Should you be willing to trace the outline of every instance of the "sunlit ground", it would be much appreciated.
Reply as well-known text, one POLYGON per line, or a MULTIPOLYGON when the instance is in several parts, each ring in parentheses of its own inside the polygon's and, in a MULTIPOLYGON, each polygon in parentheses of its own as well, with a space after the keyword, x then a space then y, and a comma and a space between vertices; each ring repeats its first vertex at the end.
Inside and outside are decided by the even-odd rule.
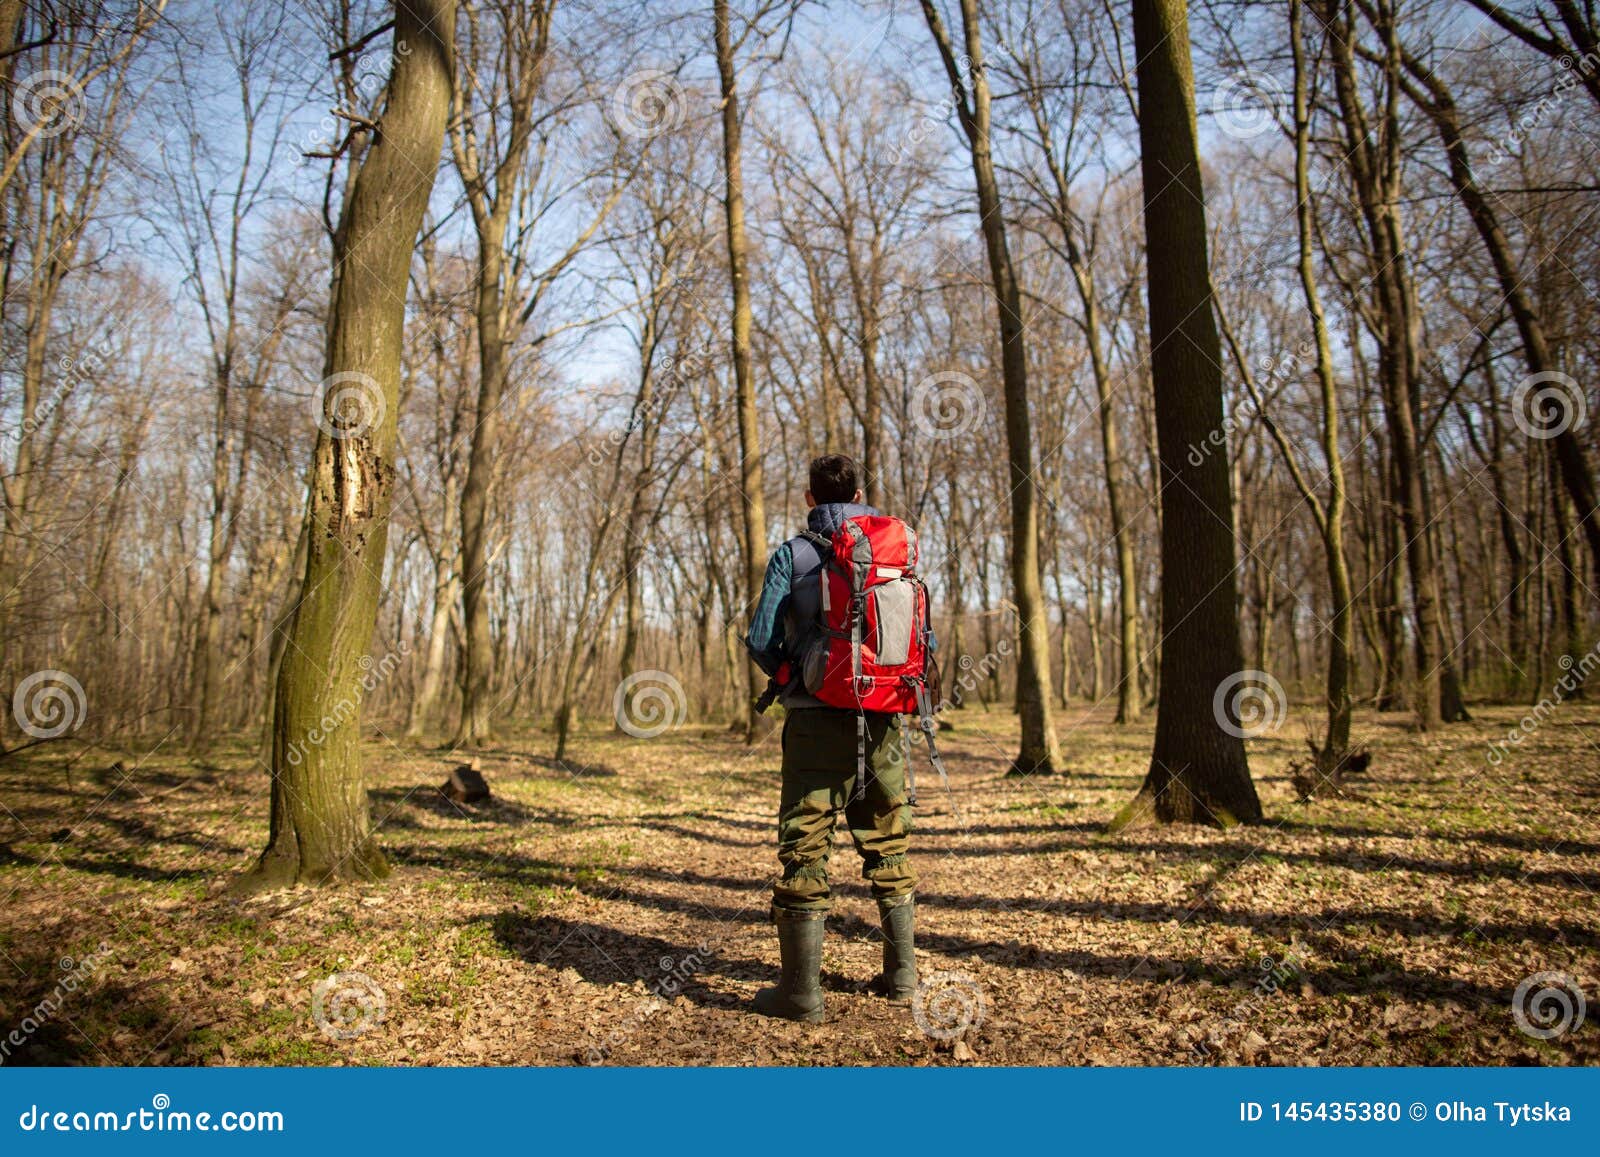
POLYGON ((395 873, 379 885, 234 899, 224 887, 265 842, 268 779, 238 745, 202 769, 178 754, 43 748, 0 766, 0 1001, 10 1028, 30 1022, 9 1063, 138 1064, 1239 1064, 1564 1064, 1600 1062, 1600 1032, 1593 1023, 1547 1038, 1537 1017, 1520 1028, 1512 1006, 1518 984, 1540 973, 1523 1004, 1556 982, 1600 997, 1600 747, 1600 707, 1567 703, 1498 764, 1487 746, 1522 718, 1522 709, 1476 707, 1477 721, 1419 739, 1400 716, 1360 715, 1355 735, 1375 756, 1350 798, 1297 803, 1285 766, 1303 753, 1307 708, 1249 750, 1268 822, 1236 831, 1146 829, 1108 838, 1101 828, 1139 786, 1150 741, 1149 724, 1123 729, 1080 707, 1060 721, 1071 775, 1024 782, 1005 778, 1016 729, 1009 713, 961 712, 943 738, 953 783, 947 795, 923 760, 913 858, 921 877, 918 950, 927 996, 915 1010, 893 1007, 861 991, 876 966, 875 913, 845 835, 833 854, 836 896, 824 964, 828 1022, 817 1028, 770 1022, 745 1011, 751 994, 776 974, 777 944, 765 917, 777 795, 777 738, 751 751, 720 727, 689 724, 649 741, 615 735, 590 719, 567 766, 553 764, 547 731, 515 732, 482 762, 496 799, 463 809, 436 795, 451 764, 438 752, 374 737, 367 754, 374 815, 395 873))

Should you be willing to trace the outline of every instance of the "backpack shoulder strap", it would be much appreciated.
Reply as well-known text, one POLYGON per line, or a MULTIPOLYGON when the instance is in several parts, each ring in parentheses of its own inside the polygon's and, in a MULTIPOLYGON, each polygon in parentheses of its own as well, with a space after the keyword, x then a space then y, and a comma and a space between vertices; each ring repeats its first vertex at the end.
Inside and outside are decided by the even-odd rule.
POLYGON ((823 567, 832 553, 832 544, 830 538, 806 529, 790 541, 792 564, 792 573, 795 578, 814 573, 823 567))

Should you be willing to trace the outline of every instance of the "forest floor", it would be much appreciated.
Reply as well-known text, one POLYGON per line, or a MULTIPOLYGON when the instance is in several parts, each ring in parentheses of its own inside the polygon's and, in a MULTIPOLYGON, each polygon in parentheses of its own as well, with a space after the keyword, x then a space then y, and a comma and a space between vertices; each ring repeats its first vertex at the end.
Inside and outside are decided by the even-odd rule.
POLYGON ((173 748, 119 752, 50 744, 0 764, 0 1062, 93 1064, 1600 1064, 1600 1015, 1547 1040, 1518 1029, 1512 994, 1530 976, 1561 972, 1593 1001, 1600 991, 1600 707, 1569 701, 1496 763, 1488 746, 1524 718, 1523 708, 1476 707, 1476 721, 1421 738, 1397 715, 1360 714, 1355 735, 1375 756, 1354 797, 1297 803, 1286 765, 1303 754, 1308 711, 1248 746, 1268 822, 1229 831, 1148 828, 1106 836, 1104 826, 1142 782, 1152 732, 1077 706, 1059 720, 1071 774, 1020 781, 1004 777, 1017 732, 1008 712, 959 711, 942 739, 953 781, 948 796, 922 760, 912 862, 920 874, 918 952, 928 997, 912 1011, 863 992, 879 961, 874 909, 845 833, 834 850, 835 902, 823 960, 828 1022, 815 1028, 765 1020, 747 1009, 754 990, 776 974, 778 944, 766 919, 778 782, 778 737, 752 749, 722 730, 690 724, 649 741, 584 730, 568 766, 553 763, 548 732, 516 732, 482 758, 493 801, 458 807, 436 793, 454 761, 441 752, 376 736, 366 750, 374 815, 395 872, 380 884, 237 898, 226 887, 266 842, 268 778, 241 745, 197 763, 173 748))

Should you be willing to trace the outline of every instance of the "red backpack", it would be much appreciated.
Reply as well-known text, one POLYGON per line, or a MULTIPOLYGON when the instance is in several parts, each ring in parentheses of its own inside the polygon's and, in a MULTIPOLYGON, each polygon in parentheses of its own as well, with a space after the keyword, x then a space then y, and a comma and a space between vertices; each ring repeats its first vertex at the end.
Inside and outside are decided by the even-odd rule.
MULTIPOLYGON (((934 739, 934 712, 939 693, 938 670, 932 656, 927 588, 918 576, 919 546, 917 533, 901 519, 877 513, 846 518, 830 539, 810 532, 805 535, 824 561, 820 575, 820 623, 795 672, 783 670, 758 706, 764 709, 780 683, 797 676, 808 693, 825 704, 858 712, 858 759, 853 798, 862 798, 866 776, 866 712, 917 716, 929 750, 930 761, 945 781, 945 772, 934 739)), ((907 795, 915 805, 914 779, 907 751, 907 795)))
POLYGON ((807 692, 830 706, 882 713, 921 714, 924 703, 928 652, 928 595, 916 571, 919 552, 916 532, 897 517, 866 514, 844 520, 824 551, 825 563, 821 576, 821 633, 805 658, 801 674, 807 692))

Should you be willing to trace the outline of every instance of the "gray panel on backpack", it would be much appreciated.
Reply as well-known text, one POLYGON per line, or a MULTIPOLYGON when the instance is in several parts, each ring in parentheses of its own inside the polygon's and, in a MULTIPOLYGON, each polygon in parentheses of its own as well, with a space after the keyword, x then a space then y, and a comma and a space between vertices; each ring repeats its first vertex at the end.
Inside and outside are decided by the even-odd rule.
POLYGON ((916 588, 911 581, 895 580, 874 588, 870 596, 875 605, 877 626, 876 661, 882 665, 891 666, 906 663, 910 655, 915 606, 916 588))

